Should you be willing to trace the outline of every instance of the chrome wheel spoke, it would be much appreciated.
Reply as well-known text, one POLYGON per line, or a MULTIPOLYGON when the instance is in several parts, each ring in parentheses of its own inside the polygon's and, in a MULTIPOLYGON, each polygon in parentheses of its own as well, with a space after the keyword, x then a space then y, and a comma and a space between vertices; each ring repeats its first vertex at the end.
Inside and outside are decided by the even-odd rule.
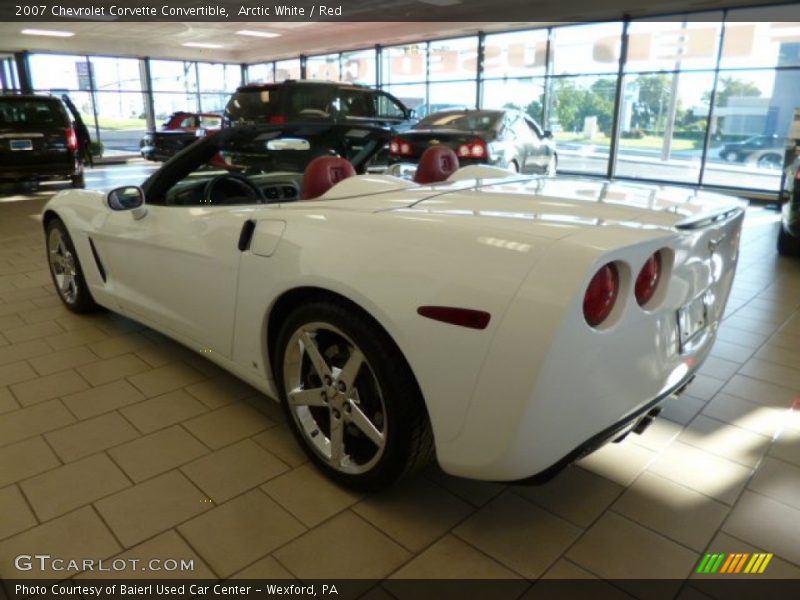
POLYGON ((315 340, 312 336, 310 332, 306 331, 302 334, 301 339, 303 348, 313 365, 318 375, 322 378, 331 377, 331 370, 320 352, 315 340))
POLYGON ((353 424, 373 442, 377 447, 382 448, 385 444, 385 438, 383 434, 357 405, 352 401, 348 401, 348 405, 347 420, 353 424))
POLYGON ((349 357, 336 379, 338 383, 343 383, 347 389, 353 388, 356 379, 361 368, 364 363, 364 357, 360 350, 356 348, 353 348, 349 357))
POLYGON ((330 447, 330 460, 333 466, 340 467, 344 458, 344 425, 341 418, 336 418, 331 414, 330 427, 331 429, 329 441, 330 447))
POLYGON ((297 388, 287 393, 289 403, 294 406, 327 406, 327 396, 323 388, 315 388, 307 389, 297 388))

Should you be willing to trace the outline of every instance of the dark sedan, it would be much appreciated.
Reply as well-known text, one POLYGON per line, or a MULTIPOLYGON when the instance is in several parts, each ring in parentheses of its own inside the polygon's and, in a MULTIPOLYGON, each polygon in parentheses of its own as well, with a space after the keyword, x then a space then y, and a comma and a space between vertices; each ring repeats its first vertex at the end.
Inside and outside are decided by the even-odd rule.
POLYGON ((36 184, 41 180, 58 179, 70 180, 73 187, 84 188, 84 164, 90 162, 88 132, 79 114, 67 97, 62 99, 45 95, 0 96, 0 182, 13 182, 24 181, 36 184))
POLYGON ((800 256, 800 154, 788 169, 785 189, 787 199, 783 205, 782 222, 779 232, 777 247, 780 254, 786 256, 800 256))
POLYGON ((748 138, 742 141, 726 143, 719 152, 719 156, 725 161, 734 162, 747 162, 751 160, 760 167, 769 168, 780 168, 783 161, 783 156, 786 140, 777 136, 757 135, 748 138))
POLYGON ((550 132, 542 130, 538 123, 524 113, 514 110, 452 110, 434 113, 421 120, 416 126, 394 138, 390 145, 390 163, 417 162, 425 150, 432 145, 445 144, 455 151, 461 165, 486 164, 524 173, 555 174, 558 160, 554 141, 550 132))

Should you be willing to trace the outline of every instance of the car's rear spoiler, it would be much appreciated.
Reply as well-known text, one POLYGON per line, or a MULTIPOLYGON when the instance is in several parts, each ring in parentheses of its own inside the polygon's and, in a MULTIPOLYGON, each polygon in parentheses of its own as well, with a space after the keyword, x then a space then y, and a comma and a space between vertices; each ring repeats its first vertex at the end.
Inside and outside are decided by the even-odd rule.
POLYGON ((742 212, 745 208, 736 206, 734 207, 726 207, 718 209, 714 211, 705 213, 685 219, 676 224, 675 227, 682 230, 693 230, 705 228, 714 223, 727 220, 742 212))

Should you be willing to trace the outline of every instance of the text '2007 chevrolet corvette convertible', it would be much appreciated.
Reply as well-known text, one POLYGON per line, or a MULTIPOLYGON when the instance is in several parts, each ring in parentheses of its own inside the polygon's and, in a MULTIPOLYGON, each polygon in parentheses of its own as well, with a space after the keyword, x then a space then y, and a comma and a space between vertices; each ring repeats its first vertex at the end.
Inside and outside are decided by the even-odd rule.
POLYGON ((202 140, 179 153, 139 187, 120 188, 106 193, 73 190, 60 193, 46 205, 43 217, 50 268, 61 299, 76 313, 102 306, 139 321, 182 342, 284 404, 290 425, 313 461, 330 476, 353 487, 376 488, 388 484, 434 456, 447 473, 486 480, 543 480, 580 456, 649 422, 658 406, 685 387, 712 347, 734 276, 744 209, 740 200, 683 190, 568 178, 526 176, 487 166, 462 167, 443 147, 430 150, 415 168, 423 177, 359 174, 392 135, 383 129, 324 123, 232 128, 202 140))

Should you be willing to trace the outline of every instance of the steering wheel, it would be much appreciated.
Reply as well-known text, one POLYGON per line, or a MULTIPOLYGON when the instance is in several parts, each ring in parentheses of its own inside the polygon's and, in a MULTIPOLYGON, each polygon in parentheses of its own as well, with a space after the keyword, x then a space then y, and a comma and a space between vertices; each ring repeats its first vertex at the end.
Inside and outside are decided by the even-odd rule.
POLYGON ((249 201, 257 203, 266 203, 267 201, 262 192, 257 186, 244 175, 237 173, 224 173, 213 178, 205 185, 202 196, 204 203, 213 204, 229 204, 228 200, 230 196, 239 192, 243 192, 244 197, 249 201))

